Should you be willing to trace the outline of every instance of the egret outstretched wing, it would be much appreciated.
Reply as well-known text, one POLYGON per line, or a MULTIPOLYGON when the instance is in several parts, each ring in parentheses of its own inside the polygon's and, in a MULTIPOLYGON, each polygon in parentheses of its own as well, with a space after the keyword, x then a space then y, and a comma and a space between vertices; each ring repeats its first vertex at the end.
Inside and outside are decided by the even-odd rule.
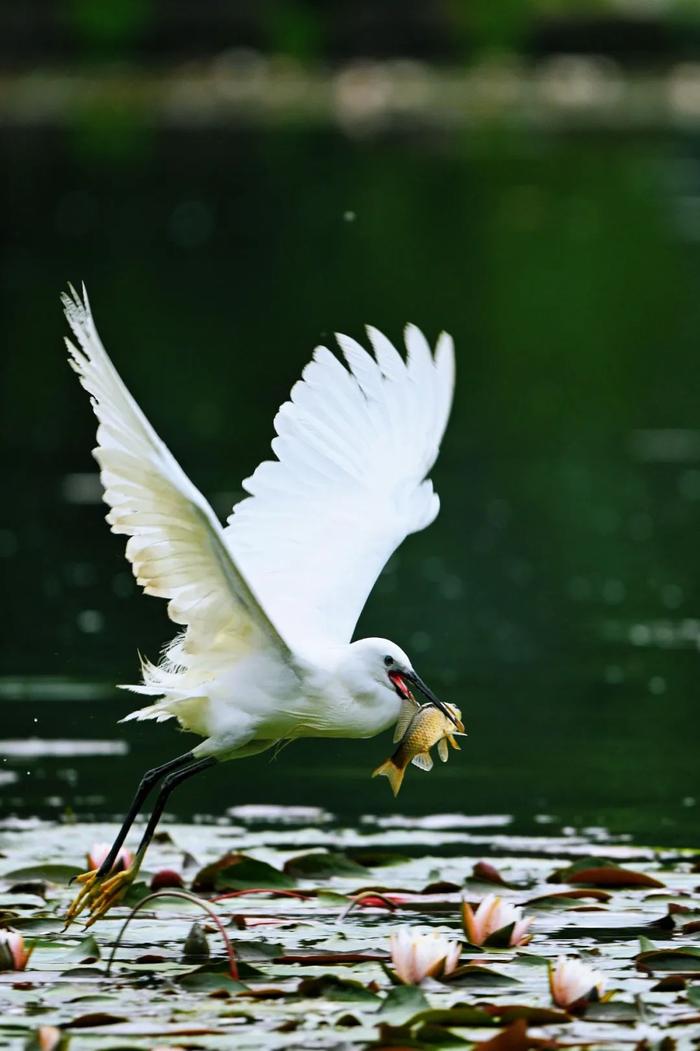
POLYGON ((274 460, 263 462, 243 485, 250 496, 236 505, 224 531, 230 549, 268 613, 291 646, 303 652, 308 646, 349 642, 361 610, 384 564, 407 535, 425 528, 436 517, 440 503, 427 476, 435 461, 450 411, 454 381, 454 355, 451 337, 442 333, 433 355, 423 334, 412 324, 405 329, 406 360, 379 330, 367 328, 374 355, 348 336, 336 336, 348 368, 326 347, 319 347, 275 418, 274 460))
POLYGON ((189 480, 127 390, 105 350, 94 325, 85 290, 81 299, 72 287, 62 298, 66 316, 78 345, 66 339, 71 364, 89 394, 99 423, 95 456, 100 466, 105 498, 111 509, 107 517, 113 532, 130 536, 125 549, 137 580, 146 593, 169 599, 168 613, 173 622, 187 627, 179 646, 184 659, 216 648, 232 636, 244 639, 258 633, 281 653, 288 656, 288 647, 273 626, 238 567, 223 537, 223 530, 207 501, 189 480))

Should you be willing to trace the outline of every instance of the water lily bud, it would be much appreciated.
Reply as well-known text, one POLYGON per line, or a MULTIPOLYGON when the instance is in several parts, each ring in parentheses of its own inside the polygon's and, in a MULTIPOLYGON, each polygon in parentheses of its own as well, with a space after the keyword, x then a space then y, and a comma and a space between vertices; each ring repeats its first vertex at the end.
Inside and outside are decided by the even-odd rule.
POLYGON ((405 984, 418 984, 426 979, 450 974, 457 967, 461 950, 460 943, 450 940, 437 931, 423 933, 413 928, 403 927, 390 935, 390 947, 394 969, 397 977, 405 984))
POLYGON ((488 942, 492 944, 503 942, 504 946, 525 945, 532 937, 528 930, 532 922, 532 917, 523 917, 521 908, 516 907, 493 894, 489 894, 481 902, 475 912, 467 902, 463 902, 462 907, 463 928, 471 945, 481 946, 488 942))
POLYGON ((66 1043, 64 1035, 60 1029, 54 1026, 48 1025, 44 1025, 39 1027, 35 1034, 35 1038, 30 1047, 34 1047, 40 1051, 60 1051, 62 1044, 66 1043))
POLYGON ((151 890, 155 891, 167 888, 184 886, 184 880, 180 873, 171 869, 162 869, 155 873, 152 878, 150 884, 151 890))
POLYGON ((24 970, 31 954, 32 950, 25 948, 24 939, 20 933, 3 930, 0 934, 0 970, 12 970, 19 971, 24 970))
POLYGON ((210 951, 207 938, 203 928, 199 923, 195 922, 192 926, 185 941, 183 955, 183 961, 188 962, 200 962, 209 959, 210 951))

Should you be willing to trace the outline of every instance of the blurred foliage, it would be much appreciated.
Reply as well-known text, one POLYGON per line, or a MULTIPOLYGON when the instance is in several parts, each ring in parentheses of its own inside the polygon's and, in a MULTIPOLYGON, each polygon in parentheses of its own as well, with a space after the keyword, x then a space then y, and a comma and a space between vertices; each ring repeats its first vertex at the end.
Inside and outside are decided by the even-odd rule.
POLYGON ((315 11, 309 0, 279 0, 275 3, 266 5, 262 8, 261 17, 268 49, 274 53, 289 55, 303 61, 318 60, 324 54, 324 30, 327 17, 315 11))
POLYGON ((116 49, 126 47, 141 35, 152 23, 155 18, 154 0, 112 0, 108 3, 96 3, 92 0, 60 0, 63 18, 78 41, 91 50, 112 52, 116 49))
POLYGON ((52 65, 86 59, 161 64, 189 59, 199 60, 226 50, 240 48, 285 55, 310 64, 343 62, 354 57, 411 57, 438 62, 468 62, 493 53, 521 53, 525 55, 566 51, 613 54, 623 60, 642 56, 648 61, 666 57, 669 45, 677 54, 700 53, 697 31, 700 20, 698 0, 504 0, 427 0, 416 4, 398 4, 393 0, 264 0, 182 0, 176 6, 153 0, 112 0, 105 5, 89 0, 63 0, 52 6, 37 0, 27 0, 21 5, 6 5, 0 12, 0 57, 13 67, 24 62, 52 65))

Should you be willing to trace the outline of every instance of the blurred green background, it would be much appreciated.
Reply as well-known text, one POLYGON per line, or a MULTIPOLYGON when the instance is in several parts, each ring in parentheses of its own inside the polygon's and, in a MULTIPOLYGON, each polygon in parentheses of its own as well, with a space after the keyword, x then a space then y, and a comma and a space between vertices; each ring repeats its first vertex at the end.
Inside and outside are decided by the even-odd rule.
POLYGON ((470 736, 445 769, 409 775, 398 803, 368 774, 390 749, 390 740, 294 744, 273 763, 264 758, 215 770, 171 802, 174 813, 219 813, 238 802, 319 804, 352 817, 366 811, 504 813, 526 832, 551 818, 570 827, 603 826, 654 842, 693 843, 697 828, 700 463, 700 5, 691 2, 491 3, 219 3, 69 0, 52 6, 30 2, 0 11, 1 266, 3 492, 0 545, 5 613, 0 660, 2 810, 4 815, 119 814, 142 770, 184 749, 171 726, 114 726, 133 702, 111 684, 135 679, 138 648, 153 658, 172 632, 161 602, 138 598, 119 540, 108 533, 91 458, 95 422, 62 354, 58 294, 68 280, 86 281, 102 335, 121 373, 164 439, 223 518, 241 494, 240 482, 269 452, 273 415, 317 343, 372 322, 398 340, 407 319, 434 337, 443 326, 454 335, 459 362, 455 410, 434 476, 444 509, 432 529, 409 539, 380 580, 359 630, 395 638, 437 691, 461 706, 470 736))

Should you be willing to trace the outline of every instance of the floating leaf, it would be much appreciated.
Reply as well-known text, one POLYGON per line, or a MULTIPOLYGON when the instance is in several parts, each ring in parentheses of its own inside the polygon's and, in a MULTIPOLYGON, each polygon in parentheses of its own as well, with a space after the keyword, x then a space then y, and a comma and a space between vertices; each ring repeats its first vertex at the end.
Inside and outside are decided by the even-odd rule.
POLYGON ((642 1020, 638 1006, 632 1003, 617 1000, 615 1001, 592 1001, 585 1006, 585 1020, 592 1021, 621 1024, 635 1024, 642 1020))
POLYGON ((112 1014, 105 1012, 94 1012, 81 1015, 65 1024, 64 1028, 68 1029, 79 1028, 94 1028, 126 1022, 128 1019, 123 1016, 112 1014))
POLYGON ((0 878, 4 880, 21 881, 44 881, 49 883, 66 885, 76 876, 80 873, 81 869, 76 866, 54 863, 32 865, 17 869, 1 874, 0 878))
POLYGON ((486 966, 473 964, 466 964, 456 969, 448 975, 443 977, 442 981, 449 984, 483 986, 502 986, 518 984, 518 980, 486 966))
POLYGON ((319 952, 312 949, 308 950, 301 950, 295 953, 286 953, 275 960, 279 963, 296 963, 310 965, 317 965, 347 964, 367 962, 384 962, 388 960, 388 954, 380 952, 341 951, 335 952, 319 952))
POLYGON ((394 852, 378 849, 369 849, 364 848, 351 850, 347 856, 365 869, 383 867, 404 864, 411 860, 408 856, 394 852))
POLYGON ((651 991, 660 992, 678 992, 683 991, 686 987, 686 979, 677 975, 670 975, 659 980, 655 985, 651 987, 651 991))
POLYGON ((282 944, 278 943, 253 940, 237 942, 236 949, 238 959, 244 961, 268 961, 280 956, 283 950, 282 944))
POLYGON ((438 1009, 430 1008, 420 1012, 408 1020, 407 1024, 412 1026, 421 1023, 427 1023, 434 1026, 453 1027, 462 1027, 473 1026, 477 1027, 488 1026, 497 1024, 489 1013, 480 1006, 474 1006, 462 1003, 458 1003, 448 1008, 438 1009))
POLYGON ((379 1010, 378 1017, 392 1025, 402 1025, 409 1019, 416 1016, 420 1012, 427 1010, 430 1006, 426 996, 418 986, 410 985, 400 985, 390 989, 379 1010))
MULTIPOLYGON (((231 994, 248 988, 242 981, 233 979, 228 970, 218 965, 205 965, 179 977, 179 984, 189 991, 212 993, 223 989, 231 994)), ((259 977, 262 972, 240 962, 239 967, 239 974, 243 977, 259 977)))
POLYGON ((199 870, 193 881, 192 888, 196 891, 236 890, 250 888, 293 888, 296 882, 288 875, 266 863, 239 853, 228 853, 221 858, 199 870))
POLYGON ((700 972, 700 947, 695 946, 664 949, 658 949, 640 952, 635 958, 635 962, 637 969, 649 972, 653 972, 658 970, 682 973, 690 972, 695 973, 700 972))
POLYGON ((581 900, 589 899, 602 903, 609 902, 612 896, 609 892, 600 889, 588 888, 579 888, 540 896, 528 900, 524 905, 528 908, 554 908, 567 909, 580 907, 581 900))
POLYGON ((481 1007, 492 1019, 500 1024, 506 1025, 518 1020, 524 1020, 529 1024, 537 1025, 558 1024, 566 1024, 572 1021, 571 1016, 564 1011, 552 1008, 546 1008, 524 1004, 486 1004, 481 1007))
POLYGON ((69 949, 64 958, 67 960, 79 961, 87 963, 93 963, 99 960, 101 956, 101 951, 98 943, 94 935, 89 935, 84 938, 76 945, 69 949))
POLYGON ((359 981, 347 979, 331 974, 325 974, 320 976, 304 978, 300 982, 297 990, 300 996, 312 998, 322 997, 331 1000, 364 1002, 376 1004, 380 998, 359 981))
POLYGON ((362 865, 341 853, 327 852, 312 852, 291 858, 284 863, 283 870, 288 876, 307 879, 326 879, 333 876, 367 876, 367 869, 362 865))
POLYGON ((549 878, 548 882, 563 882, 577 884, 587 884, 604 887, 620 887, 629 888, 640 887, 663 888, 664 884, 656 878, 643 873, 624 868, 609 860, 597 858, 587 858, 580 860, 569 866, 555 871, 549 878))
MULTIPOLYGON (((38 897, 45 898, 47 893, 48 887, 47 881, 43 880, 30 880, 32 879, 17 882, 11 885, 7 890, 7 894, 23 894, 34 895, 38 897)), ((2 876, 3 879, 8 877, 2 876)))

